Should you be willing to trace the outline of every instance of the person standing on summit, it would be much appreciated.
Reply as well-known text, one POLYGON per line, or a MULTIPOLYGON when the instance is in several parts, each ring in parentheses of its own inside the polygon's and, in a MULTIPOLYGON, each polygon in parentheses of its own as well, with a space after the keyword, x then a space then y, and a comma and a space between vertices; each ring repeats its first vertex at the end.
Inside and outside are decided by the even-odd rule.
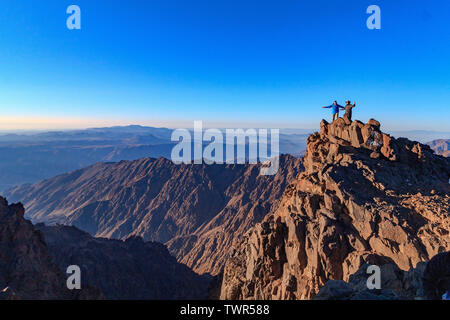
POLYGON ((346 102, 345 111, 344 118, 347 118, 351 123, 352 119, 352 110, 355 106, 356 108, 356 103, 351 104, 350 100, 347 100, 346 102))
POLYGON ((337 101, 333 101, 335 102, 331 105, 329 106, 325 106, 321 108, 331 108, 332 110, 333 117, 333 121, 338 118, 339 118, 339 113, 340 109, 345 109, 345 108, 337 103, 337 101))

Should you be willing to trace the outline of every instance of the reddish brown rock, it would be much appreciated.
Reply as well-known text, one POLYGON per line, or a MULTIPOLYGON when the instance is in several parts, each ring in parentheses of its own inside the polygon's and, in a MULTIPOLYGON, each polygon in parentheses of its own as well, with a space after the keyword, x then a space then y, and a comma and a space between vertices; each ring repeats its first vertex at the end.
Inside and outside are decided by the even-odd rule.
POLYGON ((348 283, 342 280, 330 280, 323 286, 313 300, 403 300, 426 299, 423 292, 422 279, 426 263, 420 262, 416 268, 406 271, 402 270, 396 265, 388 260, 383 261, 374 257, 368 258, 368 260, 378 260, 373 263, 380 267, 381 280, 380 289, 367 289, 367 281, 371 273, 368 274, 367 271, 370 265, 367 263, 363 264, 357 272, 349 277, 348 283))
POLYGON ((388 135, 384 133, 383 132, 382 137, 383 145, 380 151, 386 158, 393 161, 397 160, 397 154, 395 145, 393 141, 393 138, 388 135))
POLYGON ((371 118, 368 122, 369 125, 373 126, 378 129, 380 129, 381 123, 376 120, 372 118, 372 120, 371 118))
POLYGON ((367 262, 354 274, 350 276, 348 282, 341 280, 330 280, 321 288, 319 293, 313 298, 319 300, 378 300, 382 299, 395 300, 404 299, 436 300, 440 300, 450 286, 450 252, 441 252, 426 263, 420 262, 417 267, 406 271, 400 269, 392 260, 373 255, 365 257, 367 262), (371 265, 375 265, 380 267, 380 288, 367 288, 367 282, 373 273, 368 271, 371 265))
POLYGON ((374 152, 371 153, 370 156, 372 159, 379 159, 381 155, 380 154, 380 153, 374 151, 374 152))
POLYGON ((366 263, 372 262, 370 257, 379 257, 390 262, 401 270, 409 270, 438 253, 450 249, 450 195, 450 160, 433 154, 429 147, 404 139, 394 139, 379 131, 379 123, 372 121, 368 124, 353 122, 350 126, 339 120, 329 124, 323 121, 321 125, 321 133, 315 133, 308 138, 307 152, 304 160, 305 170, 285 191, 278 210, 249 231, 241 242, 236 245, 225 267, 221 292, 221 299, 311 299, 328 280, 347 280, 366 263), (355 126, 360 129, 363 142, 356 148, 359 137, 355 136, 355 126), (370 156, 375 152, 383 156, 375 159, 370 156))

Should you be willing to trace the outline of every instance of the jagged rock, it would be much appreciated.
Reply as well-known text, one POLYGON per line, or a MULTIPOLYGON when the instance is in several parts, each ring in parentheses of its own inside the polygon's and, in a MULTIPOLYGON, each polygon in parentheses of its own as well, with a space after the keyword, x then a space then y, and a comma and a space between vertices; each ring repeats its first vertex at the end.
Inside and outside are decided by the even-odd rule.
POLYGON ((15 204, 9 205, 5 198, 0 197, 0 299, 10 299, 14 300, 25 299, 96 299, 104 298, 99 290, 90 287, 82 288, 82 290, 69 290, 66 285, 66 276, 53 262, 50 256, 45 242, 41 233, 35 230, 31 222, 24 219, 24 207, 20 204, 15 204))
POLYGON ((349 284, 342 280, 331 280, 326 283, 326 285, 322 287, 318 294, 313 298, 316 300, 346 300, 354 294, 354 290, 349 284))
POLYGON ((444 252, 439 254, 434 257, 428 262, 423 275, 423 285, 424 297, 425 299, 438 300, 442 297, 445 292, 450 290, 450 252, 444 252))
POLYGON ((380 153, 374 151, 374 152, 371 153, 370 156, 372 159, 379 159, 381 155, 380 153))
POLYGON ((342 280, 330 280, 321 288, 319 292, 314 298, 314 300, 400 300, 401 298, 391 289, 374 289, 370 290, 366 288, 360 291, 356 290, 349 284, 342 280))
POLYGON ((341 145, 348 146, 350 145, 356 148, 363 147, 372 151, 372 156, 377 158, 379 154, 381 154, 388 159, 393 161, 397 160, 397 148, 392 138, 388 135, 380 131, 380 123, 374 119, 370 119, 368 123, 364 124, 357 120, 350 122, 346 122, 343 118, 339 118, 331 124, 322 121, 321 126, 321 135, 327 137, 331 142, 335 142, 341 145))
POLYGON ((368 124, 377 128, 378 129, 380 129, 380 125, 381 126, 380 122, 372 118, 368 121, 368 124))
POLYGON ((221 292, 221 299, 311 299, 328 280, 347 280, 374 257, 387 259, 401 270, 408 270, 429 259, 440 251, 450 250, 450 220, 449 216, 450 198, 449 194, 450 160, 433 154, 429 147, 406 139, 394 139, 380 131, 380 124, 374 120, 366 124, 356 121, 347 126, 344 120, 339 119, 330 124, 322 120, 320 133, 315 133, 308 138, 307 150, 304 161, 305 170, 285 191, 278 210, 249 231, 235 247, 225 266, 221 292), (381 157, 374 159, 370 156, 374 152, 381 153, 381 157))
POLYGON ((391 261, 387 260, 383 261, 371 259, 373 263, 378 263, 381 278, 380 289, 369 289, 367 285, 367 281, 370 275, 367 272, 369 264, 365 264, 354 274, 349 277, 349 282, 338 280, 330 280, 321 288, 319 292, 314 298, 316 300, 358 300, 387 299, 391 300, 404 299, 427 299, 440 300, 442 296, 450 287, 450 252, 442 252, 431 259, 428 263, 420 262, 417 267, 406 271, 402 270, 395 264, 391 261))

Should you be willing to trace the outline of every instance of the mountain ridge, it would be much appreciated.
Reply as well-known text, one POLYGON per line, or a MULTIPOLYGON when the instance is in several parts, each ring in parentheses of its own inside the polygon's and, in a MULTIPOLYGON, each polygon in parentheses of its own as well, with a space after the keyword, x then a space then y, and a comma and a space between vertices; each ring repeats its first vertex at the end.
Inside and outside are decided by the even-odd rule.
POLYGON ((246 233, 240 242, 236 244, 225 266, 220 299, 312 299, 329 280, 348 280, 364 263, 382 265, 387 258, 402 270, 407 270, 439 253, 450 249, 450 195, 450 159, 435 155, 429 146, 403 138, 395 139, 381 131, 379 122, 372 119, 367 123, 340 118, 330 124, 323 119, 320 132, 310 136, 304 161, 305 169, 292 184, 287 187, 278 209, 246 233))
POLYGON ((141 236, 146 241, 150 240, 167 243, 170 251, 182 262, 193 268, 195 272, 218 274, 223 266, 232 242, 257 222, 261 221, 267 213, 274 210, 284 189, 302 170, 302 160, 283 154, 280 158, 280 168, 275 176, 260 176, 259 171, 261 164, 251 165, 176 165, 164 158, 154 159, 145 158, 133 161, 123 161, 116 163, 100 163, 30 185, 15 188, 6 193, 10 200, 23 202, 27 210, 27 216, 35 223, 43 222, 47 224, 59 223, 73 225, 96 236, 110 238, 125 239, 130 236, 141 236))

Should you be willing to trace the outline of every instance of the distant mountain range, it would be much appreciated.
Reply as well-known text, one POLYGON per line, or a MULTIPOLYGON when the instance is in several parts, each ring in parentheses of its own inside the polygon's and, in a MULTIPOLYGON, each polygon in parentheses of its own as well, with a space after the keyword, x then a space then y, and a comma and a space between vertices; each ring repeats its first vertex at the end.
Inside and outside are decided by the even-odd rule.
POLYGON ((417 141, 422 143, 426 143, 429 141, 440 139, 450 139, 450 132, 435 131, 421 130, 412 130, 408 131, 393 131, 387 132, 391 135, 396 138, 400 138, 402 137, 407 138, 412 141, 417 141))
POLYGON ((118 127, 56 132, 48 132, 33 134, 9 134, 0 136, 0 191, 24 183, 31 183, 73 170, 85 167, 99 161, 110 161, 131 160, 146 157, 157 157, 162 156, 169 157, 173 144, 170 140, 171 130, 162 128, 149 128, 137 126, 130 126, 126 127, 118 127))
MULTIPOLYGON (((170 159, 171 152, 175 144, 171 140, 172 129, 147 127, 133 125, 122 127, 96 128, 83 130, 63 131, 57 131, 23 134, 13 133, 0 135, 0 191, 19 185, 27 183, 32 183, 91 165, 97 162, 115 162, 123 160, 134 160, 146 157, 158 158, 163 157, 170 159)), ((307 134, 300 130, 287 130, 288 134, 280 133, 280 152, 298 156, 302 155, 306 147, 307 134)))
MULTIPOLYGON (((91 165, 97 162, 115 162, 123 160, 135 160, 146 157, 156 158, 161 157, 169 158, 174 144, 170 139, 173 130, 166 128, 157 128, 134 125, 120 127, 96 128, 81 130, 17 133, 6 133, 0 134, 0 191, 19 185, 27 183, 32 183, 91 165)), ((306 139, 313 129, 280 129, 280 152, 290 154, 294 156, 302 156, 306 149, 306 139)), ((422 131, 391 132, 394 137, 404 137, 424 143, 436 139, 450 139, 450 133, 444 132, 422 131)))

